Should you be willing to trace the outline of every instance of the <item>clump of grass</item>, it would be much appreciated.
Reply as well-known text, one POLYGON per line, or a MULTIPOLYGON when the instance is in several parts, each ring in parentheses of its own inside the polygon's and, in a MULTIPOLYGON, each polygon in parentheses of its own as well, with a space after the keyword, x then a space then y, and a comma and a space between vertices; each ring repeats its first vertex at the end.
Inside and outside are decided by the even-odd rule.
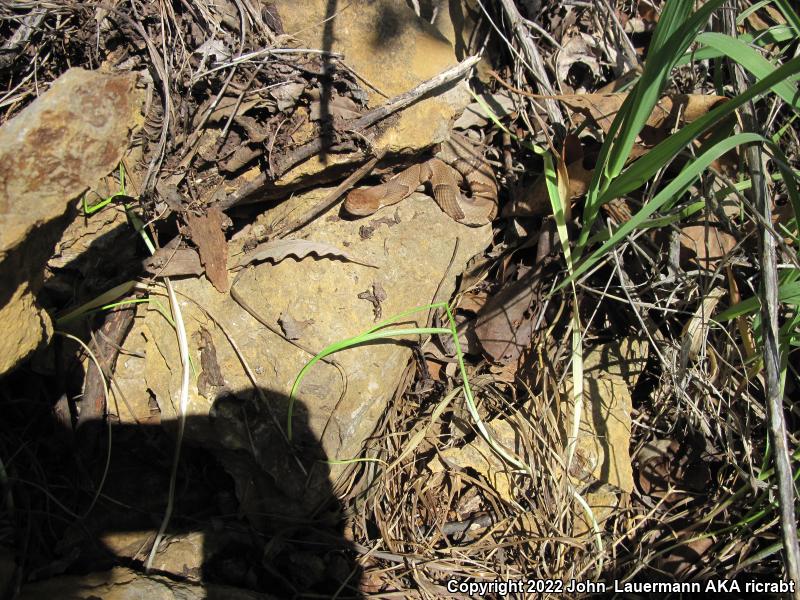
MULTIPOLYGON (((798 239, 797 223, 800 216, 797 176, 779 143, 772 137, 755 130, 745 130, 730 136, 722 125, 736 111, 763 97, 781 101, 796 114, 800 109, 800 93, 796 84, 800 70, 800 57, 795 57, 775 66, 743 40, 723 33, 701 32, 710 17, 725 3, 721 0, 711 0, 692 13, 693 1, 674 0, 666 3, 655 31, 642 75, 618 113, 603 144, 584 203, 581 230, 574 251, 577 262, 574 268, 568 263, 568 274, 559 289, 588 275, 603 261, 608 260, 619 244, 643 229, 679 221, 688 214, 681 201, 716 159, 733 150, 759 146, 769 157, 783 182, 794 212, 794 218, 780 229, 796 244, 798 239), (631 149, 658 100, 665 92, 671 74, 676 65, 689 61, 698 54, 707 58, 723 57, 748 72, 753 79, 753 83, 702 117, 676 131, 642 157, 626 167, 631 149), (652 183, 652 178, 672 164, 674 158, 703 136, 704 141, 676 175, 656 189, 629 220, 610 229, 598 231, 597 224, 601 206, 652 183), (651 221, 660 210, 664 216, 651 221), (692 43, 699 47, 687 54, 692 43)), ((760 353, 780 352, 780 398, 787 374, 788 354, 800 341, 798 307, 800 296, 797 249, 787 249, 786 259, 793 262, 780 270, 774 309, 784 309, 777 347, 769 345, 758 310, 768 299, 762 294, 746 299, 722 312, 716 319, 717 324, 735 318, 752 317, 756 343, 760 353)), ((766 508, 761 494, 753 507, 732 526, 714 529, 715 534, 742 534, 755 528, 774 512, 775 508, 766 508)), ((797 547, 796 528, 786 509, 793 514, 794 494, 790 492, 781 499, 788 576, 797 577, 797 565, 793 563, 791 546, 797 547)), ((770 446, 787 444, 780 434, 771 430, 771 443, 764 454, 759 478, 768 472, 773 483, 773 468, 767 468, 773 455, 769 450, 770 446)), ((778 2, 779 7, 796 37, 800 33, 800 20, 787 2, 778 2)), ((768 278, 775 264, 762 264, 761 278, 768 278)), ((782 406, 767 409, 776 418, 782 421, 782 406)), ((742 499, 746 486, 742 486, 729 499, 742 499)), ((700 539, 689 532, 679 545, 700 539)), ((758 555, 776 551, 780 545, 772 544, 758 555)), ((769 225, 758 220, 756 227, 762 230, 769 225)), ((744 189, 751 187, 748 180, 739 182, 744 189)), ((770 394, 768 380, 765 393, 770 394)), ((703 206, 698 202, 693 211, 703 206)))
MULTIPOLYGON (((634 490, 631 512, 637 520, 624 524, 625 512, 620 510, 612 548, 618 553, 608 569, 618 577, 635 577, 682 545, 713 536, 714 542, 695 572, 707 577, 728 573, 736 556, 743 558, 736 570, 747 569, 781 549, 771 530, 781 508, 772 496, 777 479, 767 434, 763 392, 755 378, 761 371, 759 359, 747 360, 754 353, 738 348, 742 331, 752 330, 758 353, 766 349, 759 307, 765 302, 753 289, 740 303, 730 283, 730 306, 715 316, 706 316, 708 339, 698 360, 681 366, 676 353, 685 321, 695 315, 709 291, 721 281, 741 280, 742 269, 725 256, 717 268, 664 277, 657 268, 665 263, 657 255, 647 264, 652 281, 634 283, 621 266, 621 257, 632 248, 639 250, 643 232, 661 229, 663 233, 715 210, 714 201, 749 189, 754 183, 745 175, 705 195, 707 180, 722 181, 714 169, 716 161, 731 151, 759 147, 765 152, 775 172, 768 174, 773 183, 784 186, 795 216, 773 226, 786 241, 778 279, 777 307, 780 311, 779 347, 782 388, 788 376, 796 377, 789 357, 799 344, 800 273, 797 260, 799 200, 795 159, 780 138, 797 122, 800 99, 797 83, 800 72, 800 57, 766 59, 761 51, 771 44, 790 49, 800 34, 800 19, 786 0, 774 2, 787 22, 756 34, 705 32, 709 20, 722 17, 724 0, 711 0, 693 12, 696 3, 686 0, 666 1, 649 47, 644 69, 604 139, 589 188, 580 211, 579 228, 573 240, 568 235, 572 208, 562 192, 564 182, 558 153, 516 137, 476 94, 490 120, 511 139, 540 156, 567 271, 553 292, 571 290, 571 360, 551 366, 556 374, 546 380, 562 382, 560 370, 568 361, 575 390, 580 390, 583 337, 595 335, 597 325, 581 316, 586 294, 596 294, 605 305, 615 293, 626 315, 648 332, 655 355, 649 375, 655 390, 637 409, 634 452, 655 437, 678 440, 689 432, 700 434, 713 455, 703 459, 719 468, 719 475, 705 490, 677 505, 655 501, 634 490), (712 61, 713 72, 723 72, 727 64, 736 64, 750 74, 753 82, 742 90, 715 80, 717 94, 726 93, 730 98, 703 116, 673 132, 636 161, 628 161, 631 150, 659 99, 669 91, 676 68, 700 60, 712 61), (732 130, 736 115, 745 107, 768 103, 791 110, 790 120, 776 133, 748 129, 732 130), (625 223, 600 223, 603 206, 618 199, 628 199, 636 209, 625 223), (608 292, 612 279, 600 293, 591 287, 611 263, 621 286, 608 292), (727 321, 739 319, 737 330, 726 329, 727 321), (647 545, 635 544, 643 538, 653 542, 647 545), (632 539, 628 554, 621 550, 632 539), (742 467, 752 474, 748 481, 742 467)), ((425 503, 423 470, 410 465, 403 478, 381 479, 388 491, 375 494, 383 500, 371 503, 376 521, 382 518, 397 541, 404 532, 414 543, 396 545, 417 550, 429 558, 437 554, 423 542, 437 537, 416 535, 417 521, 410 520, 402 532, 395 524, 400 515, 395 505, 408 499, 409 511, 425 503)), ((756 229, 769 227, 743 203, 742 217, 730 229, 741 234, 748 217, 756 229)), ((756 283, 764 272, 755 260, 747 268, 756 283)), ((748 252, 746 236, 738 235, 737 253, 748 252)), ((473 557, 470 546, 458 546, 463 555, 473 557)), ((392 439, 385 447, 398 449, 399 443, 392 439)), ((358 344, 359 337, 341 343, 358 344)), ((640 252, 649 259, 653 252, 640 252)))
POLYGON ((293 408, 298 390, 306 374, 318 361, 337 352, 376 340, 397 338, 412 335, 427 335, 442 334, 451 336, 454 344, 462 381, 462 387, 467 408, 478 430, 495 452, 518 469, 527 471, 528 467, 517 457, 513 456, 495 441, 487 429, 478 412, 466 370, 454 319, 449 304, 442 302, 414 308, 389 318, 358 335, 329 345, 318 353, 304 365, 294 380, 289 397, 287 411, 287 437, 292 440, 292 424, 293 408), (444 310, 450 327, 410 327, 385 330, 385 328, 419 312, 432 310, 444 310))

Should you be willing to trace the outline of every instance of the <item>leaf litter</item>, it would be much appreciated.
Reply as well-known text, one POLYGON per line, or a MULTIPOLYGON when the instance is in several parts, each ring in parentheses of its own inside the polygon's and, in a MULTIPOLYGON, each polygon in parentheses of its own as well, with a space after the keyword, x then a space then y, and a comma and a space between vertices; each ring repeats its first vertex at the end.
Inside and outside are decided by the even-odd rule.
MULTIPOLYGON (((540 95, 513 30, 504 31, 509 56, 492 66, 522 94, 496 84, 475 84, 483 101, 470 104, 454 124, 480 137, 509 194, 490 249, 474 258, 453 301, 470 377, 478 393, 480 413, 503 446, 537 468, 529 476, 512 471, 470 427, 471 418, 462 407, 443 403, 444 393, 460 385, 451 347, 443 353, 421 339, 418 350, 430 373, 410 369, 367 449, 363 470, 354 469, 343 497, 351 510, 346 533, 363 551, 362 592, 406 593, 413 589, 436 595, 455 568, 476 580, 501 573, 565 579, 586 574, 597 561, 592 524, 566 493, 567 484, 581 488, 605 535, 621 541, 605 558, 607 577, 641 577, 654 568, 676 579, 725 574, 734 553, 743 564, 758 553, 758 534, 748 544, 719 528, 749 513, 738 491, 723 518, 713 521, 720 537, 700 537, 690 515, 708 514, 742 484, 756 490, 753 466, 762 448, 764 413, 758 380, 740 358, 754 354, 729 339, 737 334, 714 321, 731 294, 752 296, 753 270, 750 206, 722 214, 712 207, 681 216, 690 207, 681 199, 664 215, 675 230, 638 233, 581 282, 578 299, 584 332, 584 405, 575 463, 566 475, 559 452, 567 446, 565 424, 571 422, 568 297, 551 292, 560 267, 548 237, 551 202, 544 181, 530 182, 525 174, 542 172, 529 144, 554 144, 563 162, 561 183, 577 214, 592 179, 597 149, 628 94, 620 91, 640 74, 613 81, 603 57, 621 54, 597 28, 603 12, 585 6, 516 2, 531 24, 547 33, 534 41, 549 77, 580 93, 540 95), (566 141, 551 123, 527 123, 543 113, 536 103, 556 99, 569 125, 566 141), (489 106, 513 135, 501 135, 482 107, 489 106), (392 471, 380 471, 377 460, 391 463, 392 471), (720 275, 729 279, 728 289, 718 286, 720 275)), ((69 52, 94 45, 97 22, 105 57, 151 71, 149 111, 143 133, 147 148, 138 170, 144 211, 163 228, 170 211, 186 222, 190 243, 168 240, 145 265, 150 275, 205 275, 220 293, 228 290, 228 234, 214 199, 265 172, 280 176, 283 158, 316 136, 323 117, 340 127, 365 111, 363 83, 345 68, 325 74, 339 60, 300 51, 289 60, 239 60, 285 34, 275 7, 255 12, 247 1, 249 33, 240 30, 239 2, 221 2, 184 10, 171 25, 185 42, 158 45, 160 14, 148 7, 142 13, 145 37, 132 25, 116 25, 111 11, 99 8, 95 14, 66 6, 46 15, 56 34, 70 39, 69 52), (120 39, 112 45, 106 36, 115 26, 120 39), (177 114, 188 127, 168 121, 177 114), (170 146, 159 142, 169 128, 170 146), (167 183, 178 195, 166 196, 167 183)), ((628 159, 641 160, 654 144, 723 103, 708 73, 678 69, 667 94, 658 101, 628 159)), ((296 258, 298 278, 307 257, 371 266, 348 249, 307 239, 273 239, 270 231, 232 262, 232 268, 296 258)), ((3 50, 16 52, 9 81, 17 97, 3 104, 2 120, 11 119, 36 92, 24 54, 54 43, 20 26, 3 50)), ((643 55, 664 3, 639 2, 632 6, 610 5, 639 54, 643 55)), ((603 207, 611 227, 625 221, 648 201, 649 185, 603 207)), ((287 307, 277 321, 286 339, 303 341, 317 323, 287 307)), ((224 374, 215 373, 216 350, 204 335, 199 342, 202 387, 224 387, 224 374)), ((746 27, 760 32, 786 20, 771 6, 760 6, 747 17, 746 27)), ((372 304, 376 321, 382 318, 379 282, 357 296, 372 304)), ((686 192, 695 203, 721 188, 701 181, 686 192)), ((51 82, 61 67, 42 51, 41 75, 51 82)), ((307 564, 311 579, 328 568, 307 552, 296 559, 307 564)), ((796 167, 797 135, 790 123, 783 130, 796 167)), ((779 569, 772 554, 755 570, 771 574, 779 569)), ((15 12, 3 6, 4 16, 18 24, 23 4, 15 12)), ((737 171, 736 156, 722 170, 737 171)), ((769 116, 785 125, 777 107, 769 116)), ((250 219, 245 206, 236 220, 250 219)))

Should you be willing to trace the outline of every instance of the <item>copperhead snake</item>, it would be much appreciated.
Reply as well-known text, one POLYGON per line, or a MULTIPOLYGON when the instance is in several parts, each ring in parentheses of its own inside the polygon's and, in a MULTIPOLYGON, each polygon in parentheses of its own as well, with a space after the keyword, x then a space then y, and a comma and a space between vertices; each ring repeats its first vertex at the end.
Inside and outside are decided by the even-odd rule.
POLYGON ((384 183, 376 186, 352 190, 344 201, 344 211, 355 216, 368 216, 383 207, 395 204, 406 198, 420 186, 430 182, 435 201, 445 213, 456 221, 469 226, 485 225, 495 218, 498 209, 497 186, 492 170, 471 142, 462 135, 452 137, 441 145, 439 151, 434 158, 411 166, 395 175, 384 183), (471 193, 468 197, 462 194, 459 186, 463 181, 471 193))

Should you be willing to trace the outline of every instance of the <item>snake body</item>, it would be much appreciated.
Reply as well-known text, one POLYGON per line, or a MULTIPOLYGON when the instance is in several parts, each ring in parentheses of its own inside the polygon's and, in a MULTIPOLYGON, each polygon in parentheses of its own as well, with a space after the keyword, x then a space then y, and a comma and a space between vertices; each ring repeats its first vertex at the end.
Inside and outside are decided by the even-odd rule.
POLYGON ((421 185, 430 183, 435 201, 448 216, 465 225, 478 226, 491 222, 497 214, 498 203, 496 182, 491 169, 470 141, 461 136, 450 139, 441 145, 436 157, 407 168, 380 185, 350 191, 344 203, 344 210, 353 216, 365 216, 373 214, 380 208, 398 203, 407 197, 421 185), (461 193, 460 185, 464 181, 471 195, 466 197, 461 193))

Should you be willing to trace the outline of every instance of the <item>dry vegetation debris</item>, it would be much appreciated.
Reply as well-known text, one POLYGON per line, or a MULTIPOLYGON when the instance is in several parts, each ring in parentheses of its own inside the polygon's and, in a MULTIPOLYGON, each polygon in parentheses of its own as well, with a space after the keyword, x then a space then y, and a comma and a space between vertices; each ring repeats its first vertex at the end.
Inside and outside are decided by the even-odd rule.
MULTIPOLYGON (((356 460, 341 459, 317 512, 277 529, 225 476, 189 462, 201 499, 213 482, 228 491, 209 511, 228 528, 223 547, 205 555, 213 581, 257 591, 273 585, 284 595, 447 597, 449 580, 576 579, 635 581, 698 581, 717 578, 790 579, 796 534, 774 456, 796 451, 797 417, 789 401, 798 390, 798 196, 797 55, 800 21, 787 2, 721 4, 704 18, 649 97, 638 81, 653 75, 672 18, 688 24, 692 2, 465 1, 474 22, 464 58, 481 52, 490 65, 470 74, 474 99, 453 126, 480 143, 498 182, 500 214, 491 224, 492 245, 468 263, 451 299, 454 333, 441 310, 419 322, 431 330, 409 342, 414 355, 356 460), (736 100, 765 83, 779 64, 785 77, 748 102, 736 100), (787 415, 783 438, 776 437, 776 404, 787 415), (474 407, 461 398, 466 375, 477 403, 474 407), (773 303, 759 301, 774 278, 773 303)), ((7 123, 70 66, 136 72, 146 95, 145 120, 127 157, 128 196, 160 248, 145 266, 151 277, 204 274, 221 295, 232 289, 250 264, 314 257, 378 269, 359 252, 401 228, 398 214, 382 213, 345 246, 294 236, 308 222, 339 219, 328 212, 362 177, 374 185, 373 168, 388 176, 422 157, 386 157, 372 144, 390 116, 431 90, 427 87, 368 106, 371 86, 331 49, 305 48, 285 30, 273 4, 249 0, 130 2, 0 2, 0 123, 7 123), (318 202, 283 222, 262 223, 243 201, 283 199, 293 189, 345 179, 318 202), (280 188, 280 178, 307 158, 360 151, 361 169, 337 169, 280 188)), ((31 450, 28 425, 42 414, 13 403, 21 398, 47 402, 49 395, 18 376, 3 397, 13 424, 0 430, 9 498, 24 487, 25 502, 14 511, 8 502, 1 546, 25 550, 17 572, 32 580, 99 563, 51 547, 76 525, 72 504, 91 488, 90 479, 48 478, 48 470, 67 464, 44 444, 31 450)), ((283 300, 273 331, 298 348, 321 322, 283 300)), ((391 299, 376 276, 351 300, 380 322, 391 299)), ((197 334, 209 389, 224 389, 213 339, 205 328, 197 334)), ((59 308, 75 304, 65 273, 53 268, 49 291, 59 308)), ((409 1, 401 6, 434 26, 448 3, 409 1)), ((180 515, 184 535, 204 508, 202 500, 180 515)), ((248 424, 260 417, 256 391, 240 412, 248 424)), ((125 322, 99 331, 118 348, 125 322)), ((94 399, 100 395, 96 368, 82 389, 94 399)), ((449 74, 456 81, 475 63, 468 58, 449 74)), ((124 555, 134 566, 145 563, 141 547, 124 555)), ((70 422, 66 396, 54 410, 70 422)), ((301 453, 296 446, 283 457, 288 465, 301 453)), ((113 379, 114 352, 103 354, 113 379)), ((297 261, 298 280, 310 276, 297 261)), ((209 328, 223 327, 206 312, 209 328)))

